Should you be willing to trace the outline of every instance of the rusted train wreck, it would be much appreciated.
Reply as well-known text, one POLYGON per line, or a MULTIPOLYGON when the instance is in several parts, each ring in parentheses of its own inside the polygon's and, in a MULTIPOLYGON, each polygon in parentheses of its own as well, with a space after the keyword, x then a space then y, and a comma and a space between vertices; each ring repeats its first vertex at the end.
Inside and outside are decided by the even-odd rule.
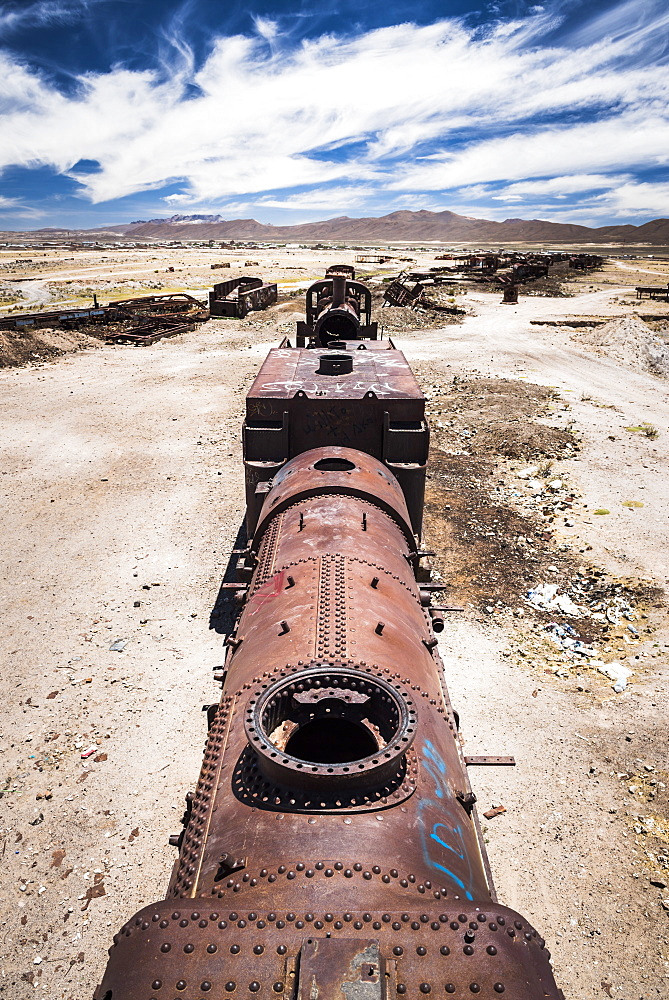
POLYGON ((379 326, 371 320, 372 301, 371 292, 365 285, 355 280, 355 269, 351 266, 342 264, 329 267, 323 279, 312 284, 306 292, 306 321, 297 322, 296 342, 298 347, 312 346, 325 347, 335 341, 358 340, 377 340, 379 326))
POLYGON ((355 320, 330 329, 318 319, 340 309, 357 289, 324 285, 312 333, 322 344, 309 350, 284 346, 271 351, 249 394, 244 429, 248 546, 239 556, 236 592, 242 609, 228 640, 220 703, 210 710, 210 727, 198 788, 189 796, 183 831, 172 839, 180 851, 165 899, 144 908, 117 933, 96 1000, 202 1000, 251 997, 297 1000, 390 1000, 437 996, 557 1000, 562 996, 554 981, 544 940, 525 918, 497 901, 435 635, 444 626, 443 615, 430 605, 431 590, 420 540, 428 435, 424 397, 403 355, 389 342, 363 340, 355 320))
POLYGON ((243 276, 215 284, 209 295, 209 305, 211 317, 227 317, 244 318, 251 310, 263 310, 277 301, 277 283, 265 283, 259 278, 243 276))

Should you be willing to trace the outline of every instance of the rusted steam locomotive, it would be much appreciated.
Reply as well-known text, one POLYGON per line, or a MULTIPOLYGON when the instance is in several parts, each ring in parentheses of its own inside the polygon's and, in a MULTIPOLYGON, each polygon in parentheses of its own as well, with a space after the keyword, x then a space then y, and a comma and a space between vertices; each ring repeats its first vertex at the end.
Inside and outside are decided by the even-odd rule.
POLYGON ((404 357, 390 342, 366 338, 353 277, 344 275, 344 284, 312 292, 322 304, 307 336, 313 346, 273 348, 248 394, 243 435, 247 485, 247 548, 239 554, 238 581, 230 586, 242 604, 235 629, 228 637, 221 701, 213 709, 200 779, 175 842, 179 851, 166 899, 141 909, 117 934, 96 1000, 216 1000, 250 997, 281 1000, 415 1000, 424 996, 558 1000, 563 995, 555 984, 544 941, 525 919, 496 900, 435 635, 445 623, 433 607, 420 538, 428 436, 423 395, 404 357))

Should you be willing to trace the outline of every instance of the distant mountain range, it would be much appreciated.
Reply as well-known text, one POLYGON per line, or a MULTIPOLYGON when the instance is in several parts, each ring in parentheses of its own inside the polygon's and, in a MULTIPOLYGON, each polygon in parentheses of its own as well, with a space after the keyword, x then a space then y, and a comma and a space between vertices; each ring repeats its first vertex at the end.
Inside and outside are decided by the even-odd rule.
POLYGON ((276 226, 260 223, 253 219, 224 220, 220 215, 182 215, 86 230, 43 229, 22 233, 0 233, 0 239, 10 242, 20 236, 46 239, 125 240, 251 240, 275 242, 311 242, 328 241, 383 243, 398 241, 419 242, 435 240, 450 243, 465 242, 503 244, 511 242, 590 244, 669 244, 669 219, 658 219, 639 226, 618 225, 595 228, 537 220, 509 219, 499 222, 458 215, 449 211, 433 212, 398 211, 378 218, 353 218, 343 216, 323 221, 289 226, 276 226))

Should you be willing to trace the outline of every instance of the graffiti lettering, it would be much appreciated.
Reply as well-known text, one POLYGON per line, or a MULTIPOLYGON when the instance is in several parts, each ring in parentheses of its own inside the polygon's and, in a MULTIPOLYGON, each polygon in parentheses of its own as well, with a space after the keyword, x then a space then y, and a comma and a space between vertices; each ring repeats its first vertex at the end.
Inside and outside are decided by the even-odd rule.
POLYGON ((447 769, 445 763, 432 743, 426 739, 421 749, 421 765, 434 784, 432 795, 423 797, 418 810, 422 845, 424 859, 429 866, 445 874, 458 887, 462 890, 466 899, 472 900, 473 875, 470 858, 471 846, 466 844, 463 829, 459 822, 448 822, 444 816, 441 821, 434 822, 434 814, 437 809, 443 813, 444 800, 449 800, 450 808, 456 811, 456 798, 447 781, 447 769), (457 875, 448 865, 449 855, 454 855, 462 864, 456 864, 463 876, 457 875), (466 866, 466 873, 461 866, 466 866))

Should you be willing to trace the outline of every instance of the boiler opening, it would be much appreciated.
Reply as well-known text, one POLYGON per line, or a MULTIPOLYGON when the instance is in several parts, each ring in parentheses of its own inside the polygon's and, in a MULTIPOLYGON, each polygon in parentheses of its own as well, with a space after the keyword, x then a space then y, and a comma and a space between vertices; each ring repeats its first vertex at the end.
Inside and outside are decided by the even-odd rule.
POLYGON ((333 311, 325 314, 318 326, 319 335, 322 343, 327 345, 331 340, 350 340, 359 339, 360 322, 353 314, 342 311, 333 311))
POLYGON ((357 667, 317 661, 296 671, 288 666, 283 674, 252 698, 246 713, 245 728, 250 746, 255 752, 260 770, 268 781, 287 787, 332 789, 332 781, 345 785, 348 790, 394 782, 403 774, 405 756, 416 733, 416 711, 407 692, 382 677, 357 667))
POLYGON ((377 753, 378 745, 373 735, 367 727, 344 718, 343 717, 313 719, 295 730, 291 735, 285 747, 285 752, 293 757, 301 760, 318 764, 344 764, 363 759, 377 753))
POLYGON ((314 469, 321 471, 331 471, 346 472, 354 470, 356 467, 354 463, 346 459, 335 457, 331 457, 318 460, 314 464, 314 469))

